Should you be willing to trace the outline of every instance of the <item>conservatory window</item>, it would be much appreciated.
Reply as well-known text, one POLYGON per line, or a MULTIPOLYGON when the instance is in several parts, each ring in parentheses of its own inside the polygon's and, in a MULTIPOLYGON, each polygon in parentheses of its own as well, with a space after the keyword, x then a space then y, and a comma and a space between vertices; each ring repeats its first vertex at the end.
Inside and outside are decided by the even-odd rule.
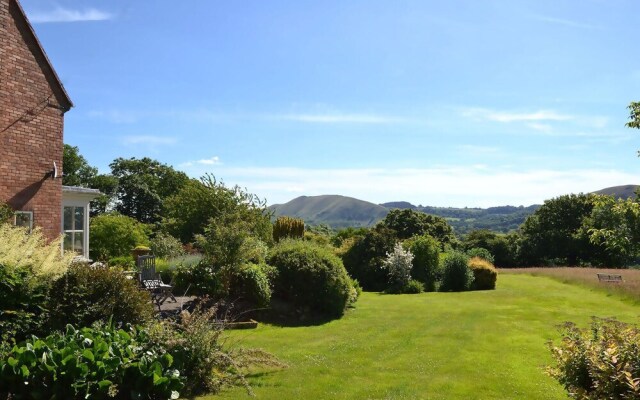
POLYGON ((85 208, 81 206, 65 206, 63 210, 63 220, 64 242, 63 247, 65 251, 73 251, 81 255, 84 254, 84 238, 85 216, 85 208))

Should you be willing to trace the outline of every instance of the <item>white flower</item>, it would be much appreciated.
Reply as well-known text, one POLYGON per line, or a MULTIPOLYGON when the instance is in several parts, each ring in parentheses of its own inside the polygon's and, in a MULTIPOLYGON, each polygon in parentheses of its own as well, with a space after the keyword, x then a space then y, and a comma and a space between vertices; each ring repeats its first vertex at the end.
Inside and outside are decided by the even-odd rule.
POLYGON ((175 391, 173 391, 172 390, 170 399, 175 400, 173 399, 178 399, 180 395, 179 396, 179 392, 175 391))

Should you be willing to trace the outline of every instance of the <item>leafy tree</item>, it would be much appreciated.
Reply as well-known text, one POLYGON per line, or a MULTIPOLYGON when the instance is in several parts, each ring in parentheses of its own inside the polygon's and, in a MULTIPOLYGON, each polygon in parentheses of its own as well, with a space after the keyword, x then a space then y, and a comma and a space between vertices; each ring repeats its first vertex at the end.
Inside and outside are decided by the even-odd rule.
POLYGON ((374 228, 369 230, 364 236, 356 236, 356 240, 352 246, 342 255, 344 265, 351 277, 357 279, 362 286, 364 290, 373 291, 383 291, 387 286, 387 277, 383 265, 385 259, 387 254, 393 251, 394 246, 397 241, 394 231, 382 225, 379 225, 374 228))
POLYGON ((115 213, 109 213, 103 214, 91 219, 90 235, 90 252, 92 258, 105 261, 115 257, 121 257, 129 255, 132 249, 139 245, 149 246, 148 231, 148 227, 142 224, 133 218, 115 213))
POLYGON ((64 144, 63 157, 63 171, 64 173, 62 183, 64 185, 91 188, 100 190, 102 194, 91 202, 91 215, 94 216, 108 211, 109 206, 115 193, 119 181, 111 175, 103 174, 98 174, 97 168, 90 166, 86 159, 81 155, 78 147, 64 144))
POLYGON ((414 257, 410 250, 405 250, 401 243, 396 243, 392 252, 388 253, 386 258, 383 263, 384 268, 387 270, 389 283, 394 290, 392 291, 397 291, 407 285, 411 279, 411 273, 414 257))
POLYGON ((416 236, 408 240, 403 243, 404 247, 410 251, 414 255, 411 272, 411 277, 423 283, 426 291, 435 291, 437 282, 440 274, 439 261, 439 255, 440 243, 432 237, 427 234, 422 236, 416 236))
POLYGON ((14 211, 9 205, 2 201, 0 201, 0 224, 8 222, 10 222, 14 214, 14 211))
POLYGON ((631 102, 628 108, 630 111, 629 122, 627 122, 626 126, 630 128, 635 128, 640 129, 640 102, 631 102))
POLYGON ((116 210, 122 214, 133 218, 144 223, 156 223, 160 221, 164 200, 180 190, 189 180, 186 174, 158 161, 146 157, 141 159, 132 158, 128 159, 118 158, 110 164, 112 175, 118 179, 118 186, 116 192, 116 210))
POLYGON ((255 236, 266 243, 271 243, 272 239, 270 215, 266 207, 266 202, 236 186, 228 189, 223 182, 218 182, 212 175, 206 175, 199 180, 191 179, 176 193, 166 200, 163 226, 168 232, 177 237, 184 243, 192 242, 196 235, 205 233, 205 228, 210 225, 211 218, 220 220, 227 214, 236 215, 236 219, 247 223, 255 236))
POLYGON ((68 186, 88 187, 92 181, 98 174, 97 168, 90 166, 86 159, 80 154, 78 147, 64 144, 63 155, 63 173, 62 184, 68 186))
POLYGON ((509 241, 506 235, 496 233, 485 229, 471 231, 468 235, 467 234, 462 242, 462 246, 465 251, 468 251, 474 248, 482 248, 487 250, 493 255, 495 265, 502 268, 507 267, 513 267, 516 262, 515 258, 516 256, 510 246, 509 241))
POLYGON ((590 217, 586 220, 583 229, 587 232, 590 242, 603 248, 603 253, 599 260, 598 264, 614 267, 620 267, 628 264, 636 258, 640 252, 640 204, 630 199, 616 199, 612 196, 597 196, 594 201, 594 207, 590 217))
POLYGON ((424 213, 410 209, 392 209, 380 223, 382 225, 395 231, 398 239, 407 239, 414 236, 428 234, 444 244, 453 242, 455 238, 451 227, 444 218, 424 213))
POLYGON ((586 218, 590 216, 594 206, 595 195, 587 194, 572 194, 557 197, 546 201, 533 215, 529 216, 521 228, 522 237, 520 245, 520 251, 521 263, 525 265, 552 264, 571 265, 577 265, 581 263, 589 263, 598 251, 597 246, 591 243, 589 238, 581 228, 586 218))

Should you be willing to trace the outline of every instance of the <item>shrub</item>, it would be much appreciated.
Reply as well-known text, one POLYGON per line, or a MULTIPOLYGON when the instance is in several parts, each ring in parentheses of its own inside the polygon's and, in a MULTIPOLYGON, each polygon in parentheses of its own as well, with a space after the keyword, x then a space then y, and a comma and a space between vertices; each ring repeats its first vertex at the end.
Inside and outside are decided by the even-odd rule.
POLYGON ((453 251, 447 255, 443 262, 443 279, 439 291, 464 291, 469 290, 473 281, 473 274, 468 266, 468 257, 463 253, 453 251))
POLYGON ((492 264, 494 263, 494 258, 493 256, 487 249, 483 248, 471 248, 473 249, 469 249, 466 253, 468 257, 473 258, 480 258, 485 260, 492 264))
POLYGON ((229 296, 232 300, 239 299, 246 301, 252 306, 263 308, 269 305, 271 297, 271 288, 267 273, 264 271, 269 267, 265 265, 251 264, 245 264, 229 271, 230 277, 229 296))
POLYGON ((115 257, 126 256, 130 254, 132 249, 139 245, 148 245, 149 241, 147 236, 148 228, 133 218, 115 213, 109 214, 102 214, 91 219, 91 245, 90 254, 93 259, 105 261, 115 257))
POLYGON ((352 288, 346 271, 340 259, 328 249, 309 242, 286 240, 281 242, 272 249, 267 262, 278 270, 278 275, 274 283, 274 295, 292 303, 297 309, 308 309, 313 312, 329 317, 341 316, 348 304, 352 288))
POLYGON ((435 239, 427 234, 422 236, 417 236, 404 242, 404 246, 414 255, 411 272, 411 277, 423 283, 425 291, 435 291, 437 282, 441 274, 439 260, 439 255, 440 243, 435 239))
POLYGON ((597 399, 635 399, 640 398, 640 348, 638 344, 640 340, 640 332, 637 327, 611 319, 602 319, 594 318, 589 329, 581 329, 572 323, 565 323, 561 329, 562 341, 558 346, 549 341, 549 347, 556 365, 547 369, 548 374, 557 380, 565 389, 572 398, 584 400, 597 399))
POLYGON ((273 239, 277 242, 283 239, 289 238, 294 239, 302 239, 305 235, 305 225, 304 221, 300 218, 291 217, 287 216, 281 216, 276 219, 273 225, 273 239))
POLYGON ((272 355, 261 350, 237 348, 232 348, 223 345, 223 333, 224 325, 215 319, 216 307, 205 310, 198 308, 191 314, 183 310, 179 323, 167 321, 156 324, 150 330, 153 340, 174 356, 175 367, 186 380, 186 385, 183 391, 189 396, 193 396, 203 393, 218 393, 223 387, 240 384, 245 387, 250 395, 252 393, 243 373, 248 367, 259 366, 287 367, 272 355))
POLYGON ((424 291, 424 287, 423 283, 417 280, 413 279, 411 279, 402 289, 402 293, 411 294, 418 294, 423 292, 424 291))
POLYGON ((495 289, 498 271, 490 262, 485 259, 478 257, 474 257, 469 260, 469 265, 474 277, 471 288, 474 290, 491 290, 495 289))
POLYGON ((153 308, 148 293, 138 288, 135 280, 129 279, 118 269, 108 268, 93 268, 82 265, 72 265, 64 276, 54 282, 50 290, 48 303, 49 315, 48 328, 53 329, 62 329, 68 324, 79 326, 88 326, 97 321, 106 321, 112 318, 114 322, 137 324, 150 320, 153 315, 153 308))
POLYGON ((20 346, 16 346, 0 360, 0 397, 22 399, 97 399, 178 398, 183 384, 178 371, 172 368, 173 357, 160 349, 155 348, 145 330, 132 329, 116 329, 110 325, 102 327, 77 329, 68 324, 65 333, 55 333, 42 339, 33 337, 20 346))
POLYGON ((348 305, 348 307, 353 307, 362 293, 362 289, 359 283, 356 279, 349 277, 351 288, 349 296, 348 305))
POLYGON ((107 263, 111 267, 120 267, 126 270, 132 270, 136 267, 136 263, 131 255, 125 255, 127 256, 122 256, 110 258, 107 263))
POLYGON ((9 205, 4 202, 0 200, 0 224, 10 222, 12 217, 14 216, 14 211, 9 205))
POLYGON ((343 263, 350 276, 358 280, 362 286, 364 290, 373 291, 383 291, 388 285, 388 277, 383 265, 387 253, 393 251, 396 240, 394 231, 378 225, 377 227, 366 232, 365 236, 355 236, 355 241, 352 246, 347 249, 342 256, 343 263))
POLYGON ((387 271, 391 288, 402 288, 408 284, 411 279, 411 275, 410 274, 412 267, 413 256, 410 251, 404 250, 401 244, 397 242, 392 253, 387 253, 387 257, 383 264, 384 267, 387 271))
POLYGON ((38 228, 29 233, 24 229, 11 226, 7 224, 0 224, 0 341, 7 341, 13 339, 19 341, 25 338, 28 333, 38 333, 41 329, 46 316, 46 310, 45 305, 50 282, 65 273, 75 254, 69 253, 63 255, 60 250, 61 246, 61 238, 48 244, 38 228))
POLYGON ((162 232, 158 232, 155 237, 150 240, 150 248, 152 252, 156 257, 165 258, 172 258, 181 256, 185 254, 182 244, 178 239, 168 234, 162 232))

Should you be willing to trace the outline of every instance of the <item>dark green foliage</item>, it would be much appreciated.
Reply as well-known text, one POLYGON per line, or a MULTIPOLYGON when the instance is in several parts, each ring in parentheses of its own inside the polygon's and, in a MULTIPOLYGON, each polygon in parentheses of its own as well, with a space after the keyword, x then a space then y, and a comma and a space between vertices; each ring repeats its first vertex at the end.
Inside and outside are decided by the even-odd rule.
POLYGON ((602 319, 594 318, 589 329, 581 329, 572 323, 565 323, 561 329, 562 341, 556 346, 550 342, 549 346, 556 365, 547 369, 548 373, 558 381, 567 391, 569 397, 582 400, 611 399, 636 399, 640 398, 640 333, 636 326, 628 324, 612 319, 602 319))
POLYGON ((115 257, 128 256, 137 245, 149 245, 148 232, 148 228, 133 218, 115 213, 110 214, 103 214, 91 219, 91 246, 90 251, 91 257, 95 260, 108 260, 115 257))
POLYGON ((34 337, 19 346, 14 346, 10 352, 0 359, 0 397, 16 399, 139 399, 169 399, 183 387, 183 379, 172 370, 173 356, 155 347, 144 330, 131 329, 116 329, 111 325, 95 328, 85 328, 77 330, 68 324, 64 333, 55 333, 42 339, 34 337))
POLYGON ((102 194, 91 202, 91 217, 105 212, 118 186, 118 179, 111 175, 98 174, 97 168, 90 166, 86 159, 80 153, 78 147, 65 144, 63 152, 63 172, 62 185, 99 189, 102 194))
POLYGON ((472 290, 491 290, 495 289, 498 273, 495 267, 488 260, 478 257, 472 257, 469 261, 469 267, 473 273, 474 278, 472 285, 472 290))
POLYGON ((395 209, 390 211, 380 224, 395 231, 398 239, 407 239, 413 237, 427 234, 433 237, 443 244, 451 243, 455 239, 452 228, 444 218, 409 209, 395 209))
POLYGON ((492 264, 494 263, 494 257, 490 251, 484 248, 479 247, 475 247, 470 249, 466 251, 466 254, 471 258, 477 257, 487 261, 492 264))
POLYGON ((277 243, 282 239, 286 238, 295 239, 302 239, 305 234, 305 224, 303 220, 299 218, 292 217, 286 216, 279 216, 276 220, 273 225, 273 238, 277 243))
POLYGON ((411 279, 403 289, 402 287, 402 293, 409 294, 418 294, 423 292, 424 290, 424 286, 422 282, 418 281, 419 280, 411 279))
POLYGON ((178 239, 168 234, 162 232, 158 232, 150 241, 150 247, 151 251, 156 257, 165 258, 174 258, 179 257, 185 254, 182 244, 178 239))
POLYGON ((448 254, 444 259, 442 268, 443 270, 443 278, 439 290, 445 292, 453 291, 456 292, 470 290, 473 279, 473 274, 468 265, 469 258, 466 254, 454 251, 448 254))
POLYGON ((109 267, 118 267, 124 270, 130 271, 136 269, 136 263, 133 258, 131 254, 128 255, 115 257, 108 259, 107 263, 109 267))
POLYGON ((348 275, 340 259, 328 249, 309 242, 301 241, 285 240, 276 245, 270 252, 267 263, 277 268, 277 276, 274 283, 274 295, 288 302, 298 309, 303 311, 308 310, 317 314, 329 317, 338 317, 342 315, 348 304, 352 289, 348 275))
POLYGON ((247 302, 251 306, 261 308, 269 306, 271 297, 271 287, 267 271, 270 267, 265 264, 261 265, 255 264, 244 264, 229 271, 229 298, 234 301, 241 300, 247 302))
POLYGON ((46 315, 46 310, 45 306, 48 288, 45 283, 34 278, 32 271, 26 268, 7 268, 0 263, 0 343, 14 339, 18 341, 23 340, 27 335, 40 332, 46 315))
POLYGON ((235 220, 243 221, 254 235, 267 244, 272 243, 272 226, 269 212, 264 201, 238 187, 227 188, 223 182, 218 182, 212 175, 205 175, 199 180, 190 180, 178 191, 171 196, 165 203, 163 225, 169 233, 180 239, 182 243, 192 243, 197 235, 205 234, 205 230, 213 223, 223 223, 233 215, 235 220))
POLYGON ((367 231, 364 236, 355 236, 355 242, 342 256, 343 263, 349 274, 351 276, 359 281, 365 291, 383 291, 388 286, 388 277, 383 265, 388 253, 392 252, 396 241, 395 232, 382 226, 378 226, 375 228, 367 231))
POLYGON ((335 247, 339 247, 348 239, 359 237, 363 237, 368 233, 369 229, 361 227, 359 228, 347 227, 349 228, 344 228, 340 230, 331 237, 331 242, 335 247))
POLYGON ((14 211, 9 205, 4 202, 0 200, 0 224, 4 223, 11 222, 14 215, 14 211))
POLYGON ((640 129, 640 102, 631 102, 628 107, 630 111, 629 119, 631 120, 626 123, 626 127, 640 129))
POLYGON ((594 206, 595 195, 581 194, 576 195, 572 194, 547 200, 537 211, 526 220, 521 229, 520 254, 520 264, 526 266, 549 265, 559 265, 574 266, 591 262, 599 256, 604 250, 591 243, 588 236, 581 229, 586 218, 590 216, 594 206))
POLYGON ((97 321, 106 321, 112 318, 114 322, 122 323, 139 324, 150 320, 153 315, 152 304, 148 292, 139 289, 136 280, 127 278, 119 269, 111 268, 93 268, 79 264, 73 264, 65 275, 53 283, 48 298, 49 319, 47 325, 50 330, 62 329, 68 324, 79 326, 88 326, 97 321))
POLYGON ((422 282, 425 290, 431 292, 436 290, 436 283, 440 278, 441 272, 439 262, 439 255, 440 243, 432 237, 428 235, 417 236, 404 242, 403 246, 413 254, 413 267, 411 270, 411 277, 416 280, 422 282))
POLYGON ((128 159, 117 158, 110 165, 112 175, 118 179, 118 186, 116 192, 116 210, 122 214, 133 218, 143 223, 155 223, 160 222, 165 200, 180 190, 189 180, 185 173, 178 171, 167 165, 146 157, 141 159, 132 158, 128 159))
POLYGON ((494 257, 494 264, 498 267, 503 268, 516 266, 516 249, 510 244, 509 235, 500 234, 484 229, 472 231, 464 237, 462 244, 463 249, 467 251, 473 248, 483 248, 488 250, 494 257))

